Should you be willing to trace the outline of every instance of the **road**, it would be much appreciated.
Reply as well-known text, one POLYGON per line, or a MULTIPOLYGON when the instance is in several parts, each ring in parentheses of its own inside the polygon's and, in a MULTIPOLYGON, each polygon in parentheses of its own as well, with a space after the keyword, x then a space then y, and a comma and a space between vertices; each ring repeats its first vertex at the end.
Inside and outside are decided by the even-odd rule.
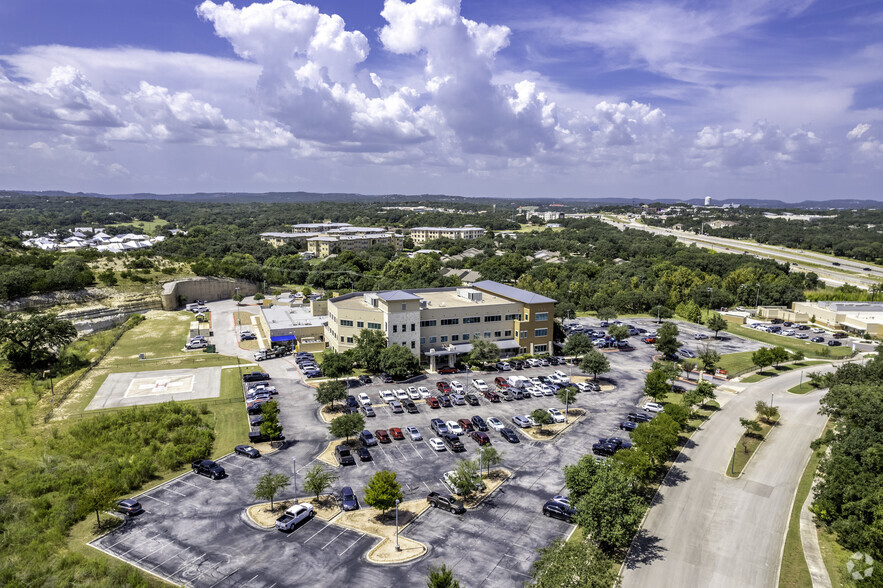
POLYGON ((838 286, 845 284, 851 284, 863 289, 867 289, 883 280, 883 268, 862 262, 823 254, 775 246, 758 244, 732 239, 702 235, 666 228, 649 226, 638 222, 614 221, 602 215, 601 219, 620 228, 638 229, 660 235, 673 236, 685 244, 694 244, 700 247, 733 253, 749 253, 758 257, 790 262, 796 270, 816 273, 822 281, 829 285, 838 286), (871 269, 865 272, 866 267, 871 269))
MULTIPOLYGON (((782 547, 796 487, 811 453, 809 445, 823 430, 827 418, 817 414, 822 390, 799 396, 784 391, 798 384, 801 371, 795 371, 748 386, 694 435, 666 478, 627 559, 623 575, 623 587, 656 587, 662 583, 682 587, 772 587, 777 586, 782 547), (742 432, 739 417, 753 418, 755 401, 770 401, 771 396, 781 415, 780 423, 757 452, 740 479, 731 479, 724 475, 742 432)), ((815 372, 831 368, 804 368, 815 372)))

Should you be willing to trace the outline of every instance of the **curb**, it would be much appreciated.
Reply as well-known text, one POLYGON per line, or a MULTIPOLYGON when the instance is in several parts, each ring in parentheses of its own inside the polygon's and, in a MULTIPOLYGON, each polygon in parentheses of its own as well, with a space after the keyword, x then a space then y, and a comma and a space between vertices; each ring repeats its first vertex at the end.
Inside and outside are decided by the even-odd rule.
POLYGON ((761 441, 761 442, 757 447, 743 467, 741 472, 736 476, 729 475, 725 471, 725 477, 731 479, 736 480, 740 479, 747 469, 751 462, 758 453, 760 449, 770 436, 774 430, 778 427, 780 420, 777 420, 761 441))

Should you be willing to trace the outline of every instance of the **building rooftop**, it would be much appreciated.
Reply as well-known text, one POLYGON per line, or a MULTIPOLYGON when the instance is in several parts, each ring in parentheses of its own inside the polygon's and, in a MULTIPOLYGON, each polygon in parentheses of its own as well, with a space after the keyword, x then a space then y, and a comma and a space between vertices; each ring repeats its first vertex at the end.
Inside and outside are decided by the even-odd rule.
POLYGON ((526 304, 549 303, 557 302, 555 300, 538 294, 514 287, 488 280, 475 282, 472 287, 486 291, 504 298, 515 300, 526 304))
POLYGON ((321 326, 327 323, 327 317, 323 316, 318 317, 311 314, 309 307, 305 305, 300 307, 277 306, 262 308, 261 311, 270 329, 292 329, 297 327, 316 326, 321 326))
POLYGON ((402 290, 395 290, 393 291, 378 292, 377 296, 382 299, 388 301, 419 300, 420 297, 410 292, 402 290))
POLYGON ((314 230, 346 227, 353 226, 349 223, 302 223, 293 225, 292 224, 292 228, 297 229, 310 229, 314 230))
MULTIPOLYGON (((819 307, 828 309, 835 312, 878 312, 883 311, 883 302, 855 302, 833 301, 818 301, 814 303, 819 307)), ((804 303, 808 305, 813 303, 804 303)))
POLYGON ((415 227, 410 229, 411 231, 420 230, 447 231, 456 231, 479 230, 485 230, 480 227, 476 227, 472 225, 466 225, 462 227, 415 227))

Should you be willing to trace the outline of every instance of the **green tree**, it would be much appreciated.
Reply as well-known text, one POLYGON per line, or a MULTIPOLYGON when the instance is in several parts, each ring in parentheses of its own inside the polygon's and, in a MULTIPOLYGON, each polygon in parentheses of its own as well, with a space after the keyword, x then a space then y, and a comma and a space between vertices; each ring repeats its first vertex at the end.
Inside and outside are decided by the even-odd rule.
POLYGON ((485 468, 487 473, 489 474, 492 467, 494 467, 502 463, 503 457, 503 452, 499 451, 496 447, 489 445, 484 447, 481 453, 481 465, 485 468))
POLYGON ((687 379, 690 379, 690 374, 695 370, 697 366, 697 362, 692 359, 685 359, 681 361, 681 367, 683 371, 687 373, 687 379))
POLYGON ((109 268, 104 271, 98 274, 98 278, 105 286, 112 287, 118 285, 118 280, 116 274, 112 268, 109 268))
POLYGON ((657 305, 650 309, 649 313, 652 317, 656 317, 658 322, 664 319, 668 319, 674 317, 674 312, 669 308, 665 306, 657 305))
POLYGON ((618 451, 613 455, 612 460, 628 474, 641 484, 647 484, 655 477, 656 469, 653 463, 645 452, 634 448, 618 451))
POLYGON ((365 428, 365 417, 359 413, 352 413, 339 416, 331 421, 329 428, 330 433, 337 438, 345 438, 348 443, 350 437, 357 434, 365 428))
POLYGON ((644 388, 643 390, 645 395, 653 399, 654 402, 659 402, 664 399, 670 390, 667 374, 662 369, 652 369, 645 377, 644 388))
POLYGON ((477 339, 472 342, 472 349, 469 354, 468 358, 469 364, 478 365, 494 362, 499 358, 500 352, 499 347, 494 343, 490 341, 482 339, 477 339))
POLYGON ((344 383, 336 380, 331 380, 320 383, 315 393, 315 398, 318 403, 323 405, 330 403, 332 412, 334 409, 334 403, 344 401, 347 395, 347 391, 344 383))
POLYGON ((559 401, 566 406, 572 406, 576 397, 579 392, 578 388, 569 384, 568 386, 562 388, 557 391, 556 396, 559 401))
POLYGON ((611 336, 618 342, 626 340, 629 336, 629 328, 624 325, 614 325, 609 327, 607 332, 611 336))
POLYGON ((678 424, 681 429, 685 428, 690 416, 690 410, 682 405, 673 403, 666 405, 665 414, 674 420, 678 424))
POLYGON ((751 353, 752 364, 759 368, 761 371, 772 364, 773 360, 770 352, 770 348, 762 347, 751 353))
POLYGON ((699 358, 703 364, 703 368, 706 373, 713 374, 721 358, 720 354, 713 348, 709 345, 705 345, 699 354, 699 358))
POLYGON ((530 418, 537 422, 540 431, 543 431, 543 426, 552 423, 552 417, 545 409, 537 408, 530 413, 530 418))
POLYGON ((594 348, 590 337, 583 333, 575 333, 568 337, 562 350, 562 353, 566 356, 581 356, 593 350, 594 348))
POLYGON ((607 321, 612 320, 617 318, 617 312, 611 307, 605 307, 598 310, 596 314, 597 318, 602 321, 607 321))
POLYGON ((582 497, 588 494, 601 467, 592 454, 587 454, 582 456, 576 464, 569 465, 565 465, 563 469, 564 473, 565 485, 569 491, 572 504, 576 504, 582 497))
POLYGON ((779 411, 778 407, 769 405, 762 400, 758 400, 755 405, 755 410, 762 420, 768 424, 770 424, 779 417, 779 411))
POLYGON ((770 351, 770 355, 775 366, 778 367, 780 363, 790 360, 790 354, 785 348, 780 346, 775 346, 770 351))
POLYGON ((323 353, 322 356, 321 368, 323 375, 329 378, 336 379, 346 377, 353 373, 353 367, 351 358, 343 353, 339 353, 328 347, 323 353))
POLYGON ((0 340, 3 344, 0 348, 15 371, 24 372, 36 371, 47 366, 56 359, 59 350, 73 341, 78 334, 70 321, 58 319, 57 315, 49 313, 26 316, 16 311, 4 315, 0 314, 0 340))
POLYGON ((240 306, 241 303, 244 298, 244 296, 238 292, 237 292, 233 295, 232 299, 236 302, 237 306, 240 306))
POLYGON ((727 331, 729 323, 718 313, 711 313, 707 319, 706 325, 710 330, 714 331, 715 337, 717 340, 719 331, 727 331))
POLYGON ((380 356, 382 351, 387 348, 387 339, 383 331, 375 329, 362 329, 356 339, 356 346, 354 350, 356 361, 369 372, 376 373, 380 371, 380 356))
POLYGON ((444 563, 440 566, 431 565, 426 580, 426 584, 427 588, 460 588, 461 584, 454 578, 453 569, 449 568, 444 563))
POLYGON ((565 541, 560 537, 554 539, 549 546, 538 549, 539 556, 534 562, 531 573, 532 582, 529 586, 533 588, 608 588, 620 586, 620 580, 613 560, 609 558, 596 546, 582 538, 565 541))
POLYGON ((701 324, 702 311, 698 304, 692 300, 676 305, 675 313, 690 322, 694 323, 701 324))
POLYGON ((450 479, 451 483, 456 491, 456 493, 465 499, 473 495, 476 491, 475 485, 478 478, 479 478, 478 465, 474 460, 461 460, 457 465, 450 479))
MULTIPOLYGON (((749 437, 754 435, 762 430, 760 423, 753 419, 740 418, 740 425, 744 428, 744 437, 749 437)), ((745 449, 746 454, 747 452, 747 446, 743 440, 743 446, 745 449)))
POLYGON ((258 302, 262 301, 265 297, 264 296, 261 292, 258 292, 253 295, 253 299, 258 302))
POLYGON ((632 441, 637 449, 644 452, 655 466, 663 464, 677 445, 680 427, 677 422, 665 413, 661 413, 656 418, 649 422, 640 424, 631 434, 632 441))
POLYGON ((369 481, 364 490, 364 499, 367 504, 384 512, 392 508, 396 505, 396 500, 402 501, 403 497, 401 486, 397 481, 396 473, 386 470, 380 470, 369 481))
POLYGON ((624 548, 629 544, 637 531, 645 509, 644 499, 636 493, 632 478, 619 467, 600 467, 587 494, 576 503, 576 512, 575 520, 601 549, 608 553, 624 548))
POLYGON ((670 322, 665 322, 658 330, 655 347, 655 349, 667 357, 674 357, 680 345, 677 339, 679 331, 676 325, 670 322))
POLYGON ((384 349, 380 355, 380 365, 381 369, 392 377, 398 379, 402 379, 419 372, 420 368, 419 359, 408 349, 404 346, 398 345, 394 345, 384 349))
POLYGON ((317 501, 322 494, 336 481, 338 476, 334 473, 326 469, 320 464, 316 464, 306 474, 304 480, 304 490, 314 495, 317 501))
POLYGON ((281 435, 283 431, 283 427, 278 420, 279 412, 278 403, 275 401, 270 401, 261 405, 261 411, 262 421, 260 427, 261 434, 273 439, 278 439, 281 435))
POLYGON ((605 354, 593 348, 585 354, 580 362, 579 367, 583 372, 592 374, 594 380, 597 380, 599 374, 605 373, 610 370, 610 364, 605 354))
POLYGON ((290 477, 283 474, 278 474, 267 471, 259 480, 253 492, 253 496, 258 500, 270 500, 270 509, 274 510, 274 500, 276 495, 282 490, 290 485, 290 477))
POLYGON ((79 496, 79 502, 83 510, 94 512, 96 516, 97 525, 101 526, 100 517, 100 511, 112 510, 115 506, 115 489, 109 479, 102 475, 91 478, 82 489, 79 496))

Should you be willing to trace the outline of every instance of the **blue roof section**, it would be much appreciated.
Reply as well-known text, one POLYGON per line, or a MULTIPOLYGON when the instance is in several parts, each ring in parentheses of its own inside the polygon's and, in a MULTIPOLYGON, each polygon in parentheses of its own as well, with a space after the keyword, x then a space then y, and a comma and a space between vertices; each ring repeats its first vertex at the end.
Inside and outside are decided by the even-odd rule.
POLYGON ((280 335, 278 336, 271 336, 271 342, 279 342, 296 341, 296 335, 280 335))
POLYGON ((402 290, 396 290, 392 291, 379 292, 377 295, 380 298, 387 301, 408 300, 416 300, 420 299, 420 297, 412 293, 402 290))
POLYGON ((486 291, 492 294, 527 304, 550 303, 555 303, 555 300, 532 292, 488 280, 483 281, 472 283, 473 288, 486 291))

